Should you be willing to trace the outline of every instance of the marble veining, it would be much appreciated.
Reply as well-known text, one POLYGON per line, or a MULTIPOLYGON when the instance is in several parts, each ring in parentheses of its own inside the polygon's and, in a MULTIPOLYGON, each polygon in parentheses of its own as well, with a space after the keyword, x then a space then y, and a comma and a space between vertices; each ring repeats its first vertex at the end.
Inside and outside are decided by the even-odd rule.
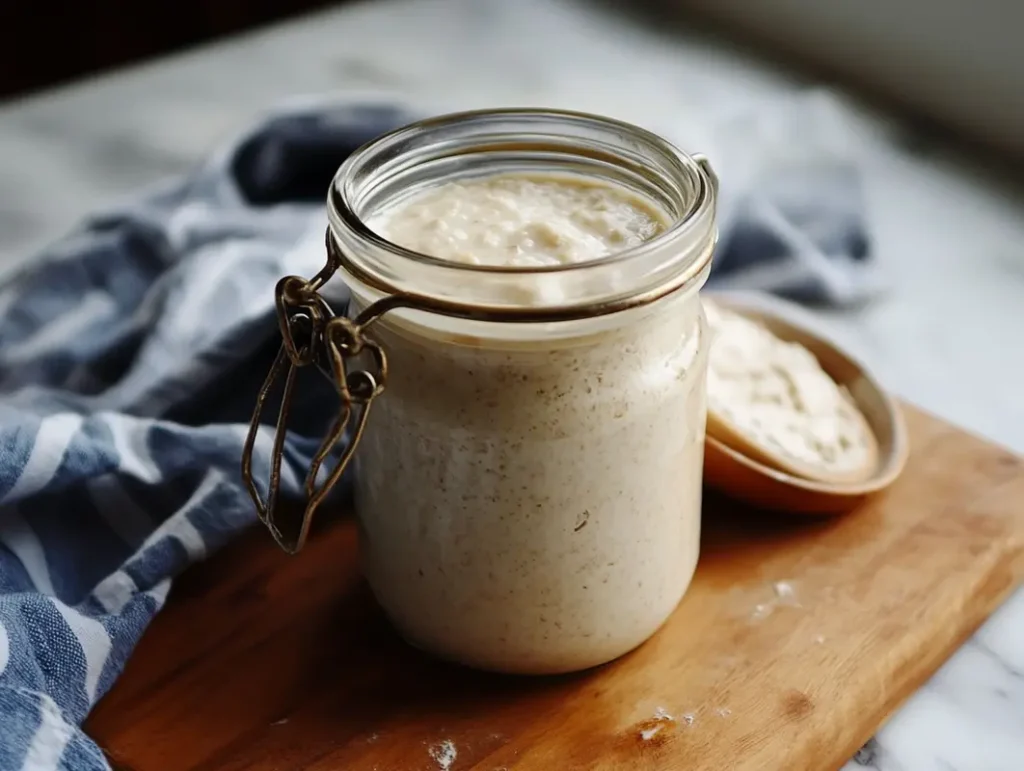
MULTIPOLYGON (((643 124, 694 150, 707 150, 715 138, 706 117, 745 110, 796 94, 808 84, 800 77, 682 29, 675 36, 579 0, 379 0, 358 3, 0 107, 0 271, 10 269, 72 226, 80 217, 170 173, 183 171, 274 103, 301 93, 382 94, 423 105, 431 113, 467 107, 524 104, 593 110, 643 124)), ((849 137, 863 161, 865 194, 886 294, 870 305, 841 312, 798 309, 867 362, 891 388, 928 409, 1019 452, 1024 452, 1024 356, 1019 354, 1024 312, 1024 191, 968 164, 934 140, 857 107, 849 137)), ((844 771, 1019 771, 1024 768, 1024 592, 1018 591, 845 766, 844 771)))

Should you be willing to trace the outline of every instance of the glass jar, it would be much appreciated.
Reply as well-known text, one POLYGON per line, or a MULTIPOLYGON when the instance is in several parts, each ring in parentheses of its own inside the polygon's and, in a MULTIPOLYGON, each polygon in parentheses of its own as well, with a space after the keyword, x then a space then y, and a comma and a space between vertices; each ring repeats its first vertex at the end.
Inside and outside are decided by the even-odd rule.
POLYGON ((351 293, 350 317, 373 325, 367 334, 387 356, 386 383, 367 416, 355 452, 355 502, 364 574, 386 614, 409 643, 445 658, 486 669, 520 673, 557 673, 589 668, 620 656, 649 638, 673 612, 688 586, 698 560, 708 338, 698 292, 707 276, 715 238, 715 181, 704 159, 688 157, 657 136, 627 124, 590 115, 555 111, 497 110, 450 115, 408 126, 366 145, 343 163, 329 191, 329 244, 351 293), (626 188, 666 213, 666 231, 644 244, 588 262, 529 268, 452 263, 406 250, 373 233, 365 223, 376 212, 424 186, 509 172, 578 174, 626 188))

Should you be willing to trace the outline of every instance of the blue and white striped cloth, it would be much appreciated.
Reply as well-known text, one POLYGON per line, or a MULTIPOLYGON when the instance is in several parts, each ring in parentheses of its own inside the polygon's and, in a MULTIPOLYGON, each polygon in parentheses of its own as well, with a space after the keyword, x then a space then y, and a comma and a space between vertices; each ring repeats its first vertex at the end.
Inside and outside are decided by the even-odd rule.
MULTIPOLYGON (((111 687, 140 636, 166 600, 172 578, 256 521, 239 477, 240 453, 255 392, 278 345, 272 302, 274 282, 284 274, 312 275, 323 263, 324 193, 340 160, 365 140, 410 118, 403 110, 387 105, 320 105, 277 112, 189 175, 143 195, 137 202, 93 216, 0 287, 0 771, 109 769, 100 749, 78 729, 92 706, 111 687)), ((813 179, 801 168, 795 188, 779 173, 762 192, 785 188, 783 197, 758 195, 759 217, 736 216, 725 238, 713 281, 757 274, 764 287, 826 302, 850 298, 849 280, 837 295, 831 270, 855 277, 868 254, 853 170, 833 168, 813 179)), ((293 457, 304 457, 307 443, 300 436, 290 448, 293 457)), ((286 470, 285 487, 296 493, 294 469, 286 470)), ((264 465, 268 446, 257 446, 264 465)))

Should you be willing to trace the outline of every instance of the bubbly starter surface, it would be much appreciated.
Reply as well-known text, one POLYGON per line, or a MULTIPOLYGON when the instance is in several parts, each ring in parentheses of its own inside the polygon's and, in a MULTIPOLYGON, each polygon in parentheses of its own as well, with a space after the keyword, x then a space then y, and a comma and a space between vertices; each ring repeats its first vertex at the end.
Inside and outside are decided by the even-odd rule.
MULTIPOLYGON (((359 448, 356 490, 364 568, 375 595, 408 641, 447 658, 488 669, 535 673, 578 670, 610 660, 641 644, 665 621, 685 592, 697 563, 706 400, 704 318, 696 292, 663 300, 611 329, 554 347, 541 342, 512 345, 467 344, 419 336, 412 330, 379 323, 373 330, 389 356, 389 383, 375 405, 359 448)), ((650 237, 665 224, 619 188, 509 177, 441 187, 409 199, 372 224, 386 238, 444 259, 523 265, 594 259, 650 237)))
POLYGON ((664 230, 664 217, 643 200, 624 189, 574 178, 507 175, 469 181, 445 183, 414 196, 370 221, 371 228, 400 246, 431 256, 463 263, 528 267, 583 262, 638 245, 664 230))

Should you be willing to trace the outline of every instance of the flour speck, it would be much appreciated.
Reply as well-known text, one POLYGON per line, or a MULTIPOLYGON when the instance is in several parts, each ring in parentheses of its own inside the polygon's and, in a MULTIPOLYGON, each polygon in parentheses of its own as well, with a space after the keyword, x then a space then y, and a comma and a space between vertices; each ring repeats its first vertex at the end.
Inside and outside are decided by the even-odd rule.
POLYGON ((457 751, 453 742, 449 740, 445 740, 437 744, 433 745, 429 748, 429 754, 441 771, 449 771, 457 757, 457 751))
POLYGON ((819 634, 813 638, 814 643, 819 645, 824 643, 825 642, 825 638, 823 635, 819 634))
POLYGON ((782 607, 802 608, 793 583, 786 581, 776 581, 771 583, 771 594, 769 598, 755 605, 750 618, 754 621, 762 621, 778 609, 782 607))
POLYGON ((692 713, 688 713, 682 716, 683 722, 688 726, 692 726, 695 722, 696 718, 692 713))
POLYGON ((775 601, 780 605, 791 605, 795 607, 800 607, 800 603, 797 599, 797 591, 790 582, 784 581, 777 581, 772 585, 772 589, 775 593, 775 601))
POLYGON ((659 706, 655 710, 652 717, 641 722, 638 726, 640 738, 644 741, 650 741, 662 731, 668 724, 675 723, 675 717, 671 714, 663 707, 659 706))
POLYGON ((658 725, 652 727, 644 729, 640 731, 640 735, 641 739, 645 741, 649 741, 655 737, 662 729, 662 726, 658 725))
POLYGON ((716 710, 716 714, 721 717, 727 717, 732 714, 730 709, 726 707, 721 707, 716 710))

